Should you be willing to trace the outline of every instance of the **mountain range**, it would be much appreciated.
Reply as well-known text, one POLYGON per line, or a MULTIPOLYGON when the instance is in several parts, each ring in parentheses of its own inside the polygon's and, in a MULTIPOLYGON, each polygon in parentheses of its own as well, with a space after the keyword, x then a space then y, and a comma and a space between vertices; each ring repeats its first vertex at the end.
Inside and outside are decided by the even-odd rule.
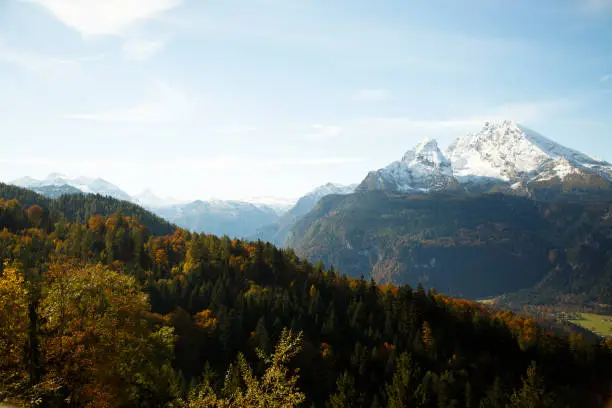
POLYGON ((109 196, 120 200, 131 201, 135 201, 130 195, 115 185, 107 181, 100 178, 78 177, 71 177, 58 173, 51 173, 45 179, 39 180, 26 176, 11 182, 11 184, 30 189, 44 195, 51 197, 57 197, 64 194, 86 193, 91 194, 99 194, 105 196, 109 196))
POLYGON ((139 194, 132 196, 114 184, 99 178, 71 177, 58 173, 53 173, 41 180, 25 177, 15 180, 11 184, 29 189, 50 198, 57 198, 64 195, 83 194, 98 194, 141 205, 154 213, 181 227, 193 231, 235 237, 252 237, 275 242, 284 243, 289 230, 298 219, 310 211, 321 197, 331 194, 347 194, 354 191, 357 184, 350 186, 328 183, 311 191, 297 201, 272 197, 255 197, 248 201, 226 200, 198 200, 186 202, 169 197, 161 198, 148 188, 139 194))
POLYGON ((231 237, 245 237, 265 225, 275 222, 279 217, 275 210, 267 206, 238 201, 222 200, 211 200, 207 201, 197 200, 189 203, 153 209, 156 214, 184 228, 198 232, 203 232, 220 236, 227 235, 231 237))
POLYGON ((13 182, 50 197, 78 193, 92 193, 107 195, 139 204, 179 226, 194 231, 266 241, 285 247, 292 247, 298 255, 313 262, 322 261, 351 276, 366 275, 378 281, 435 287, 447 293, 473 298, 536 292, 538 300, 588 302, 597 299, 612 303, 612 289, 608 277, 612 264, 612 165, 561 145, 528 128, 510 121, 486 122, 480 131, 462 136, 443 151, 435 140, 426 139, 384 168, 369 172, 361 182, 349 186, 327 183, 304 195, 290 209, 287 201, 277 200, 274 207, 264 203, 268 198, 252 202, 214 200, 183 203, 157 197, 150 189, 132 197, 116 186, 101 179, 74 178, 53 174, 43 180, 23 178, 13 182))

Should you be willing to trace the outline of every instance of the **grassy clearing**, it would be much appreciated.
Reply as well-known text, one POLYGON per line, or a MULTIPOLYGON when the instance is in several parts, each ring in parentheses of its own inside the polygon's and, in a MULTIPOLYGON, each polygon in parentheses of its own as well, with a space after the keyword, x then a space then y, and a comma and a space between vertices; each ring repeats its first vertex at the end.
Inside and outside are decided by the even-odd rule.
POLYGON ((586 329, 605 336, 612 336, 612 316, 601 315, 589 313, 580 313, 581 318, 577 319, 573 319, 569 320, 573 323, 578 325, 586 329))
POLYGON ((486 298, 477 299, 474 301, 484 304, 491 305, 495 305, 497 302, 499 298, 500 297, 490 297, 486 298))

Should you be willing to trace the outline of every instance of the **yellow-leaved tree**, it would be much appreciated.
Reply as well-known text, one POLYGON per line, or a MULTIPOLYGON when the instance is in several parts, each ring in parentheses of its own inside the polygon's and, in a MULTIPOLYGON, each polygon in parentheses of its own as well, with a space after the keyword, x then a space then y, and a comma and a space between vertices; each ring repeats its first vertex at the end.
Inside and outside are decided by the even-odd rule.
POLYGON ((27 338, 28 320, 27 316, 28 308, 28 292, 23 277, 18 269, 7 264, 0 274, 0 401, 12 393, 11 386, 17 386, 27 380, 23 363, 25 359, 25 349, 27 338))
POLYGON ((258 350, 258 354, 268 367, 260 378, 256 376, 243 355, 239 354, 237 362, 237 366, 240 377, 239 384, 232 384, 231 373, 235 370, 231 366, 227 372, 225 385, 220 393, 215 392, 210 383, 206 381, 191 391, 187 401, 180 405, 189 408, 290 408, 301 406, 306 396, 300 391, 296 384, 298 379, 297 372, 290 370, 287 366, 288 362, 301 350, 302 333, 294 334, 289 330, 284 329, 273 353, 267 357, 262 350, 258 350))
POLYGON ((74 406, 105 407, 123 406, 131 402, 157 398, 171 398, 174 373, 170 365, 173 351, 174 338, 172 329, 165 327, 155 331, 145 317, 150 308, 147 296, 140 289, 134 278, 118 273, 100 265, 77 266, 63 265, 52 265, 44 277, 42 298, 39 313, 44 323, 42 329, 44 340, 41 344, 41 351, 45 372, 44 384, 55 384, 74 406))

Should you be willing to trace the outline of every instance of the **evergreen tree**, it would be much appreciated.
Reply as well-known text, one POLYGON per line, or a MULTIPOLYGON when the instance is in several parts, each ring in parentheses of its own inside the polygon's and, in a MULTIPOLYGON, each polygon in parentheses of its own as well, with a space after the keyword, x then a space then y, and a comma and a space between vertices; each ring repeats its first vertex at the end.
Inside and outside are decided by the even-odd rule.
POLYGON ((390 384, 386 386, 387 400, 387 406, 390 408, 400 408, 412 405, 415 398, 414 393, 418 384, 416 384, 416 379, 418 378, 419 372, 418 368, 415 368, 410 355, 406 353, 402 353, 397 360, 395 371, 390 384))
POLYGON ((523 378, 523 384, 521 388, 513 393, 510 399, 510 408, 551 408, 557 406, 552 397, 546 390, 542 378, 537 374, 536 363, 532 362, 527 371, 526 377, 523 378))
POLYGON ((363 396, 356 390, 354 378, 346 371, 336 380, 336 392, 332 395, 330 397, 326 406, 329 408, 347 408, 363 406, 363 396))

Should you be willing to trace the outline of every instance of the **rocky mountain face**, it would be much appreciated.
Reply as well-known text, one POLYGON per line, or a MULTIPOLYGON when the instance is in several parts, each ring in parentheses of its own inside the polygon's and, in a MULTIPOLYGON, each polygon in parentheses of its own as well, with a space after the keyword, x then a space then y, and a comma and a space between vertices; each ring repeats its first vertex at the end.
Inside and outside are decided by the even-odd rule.
POLYGON ((248 237, 255 240, 258 239, 269 242, 281 247, 285 246, 291 230, 296 222, 312 210, 320 199, 329 195, 344 195, 353 193, 357 186, 356 184, 348 185, 344 185, 333 183, 328 183, 316 188, 299 199, 296 204, 281 216, 277 221, 263 226, 248 237))
POLYGON ((582 303, 599 299, 600 303, 612 303, 612 283, 609 279, 612 261, 612 208, 609 203, 557 202, 546 202, 499 193, 474 195, 441 193, 401 194, 378 191, 365 191, 345 196, 329 196, 322 199, 312 211, 296 223, 290 236, 289 246, 293 247, 298 255, 312 261, 321 261, 350 276, 372 278, 379 282, 390 282, 436 288, 439 292, 475 299, 528 289, 530 293, 538 292, 536 300, 551 303, 571 300, 582 303))
POLYGON ((612 304, 612 285, 607 272, 612 264, 612 206, 612 165, 563 146, 527 128, 510 121, 485 124, 479 132, 460 137, 444 153, 434 140, 426 140, 407 152, 402 159, 367 175, 353 195, 325 197, 291 229, 288 243, 298 254, 312 261, 320 260, 352 276, 358 276, 366 271, 377 281, 434 287, 443 292, 471 298, 483 297, 524 290, 538 294, 537 300, 586 302, 604 299, 612 304))
POLYGON ((590 184, 594 182, 606 184, 612 182, 612 165, 563 146, 525 127, 511 121, 487 122, 479 132, 460 137, 443 153, 434 140, 426 140, 405 154, 402 160, 394 162, 382 169, 370 173, 360 185, 359 190, 381 190, 405 193, 457 190, 482 192, 505 188, 516 193, 529 193, 531 188, 537 188, 555 183, 590 184))
POLYGON ((458 182, 454 179, 450 160, 443 154, 435 140, 426 139, 414 148, 406 152, 400 161, 396 161, 384 168, 374 172, 370 172, 358 187, 359 190, 381 190, 408 193, 437 191, 455 187, 458 182))

